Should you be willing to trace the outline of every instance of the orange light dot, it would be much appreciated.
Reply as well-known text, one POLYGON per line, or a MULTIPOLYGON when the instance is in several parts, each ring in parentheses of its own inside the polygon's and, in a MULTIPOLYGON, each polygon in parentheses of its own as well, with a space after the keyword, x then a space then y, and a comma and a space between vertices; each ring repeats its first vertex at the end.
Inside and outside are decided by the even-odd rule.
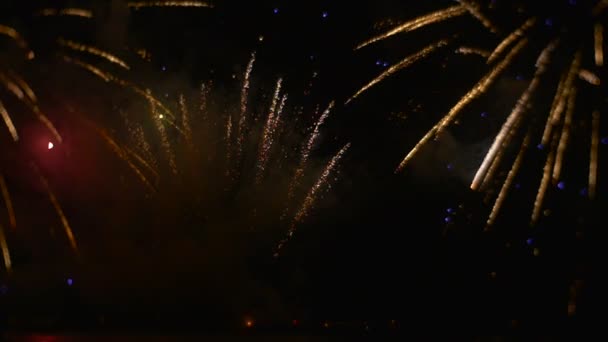
POLYGON ((248 328, 252 327, 253 325, 253 321, 251 320, 247 320, 245 323, 248 328))

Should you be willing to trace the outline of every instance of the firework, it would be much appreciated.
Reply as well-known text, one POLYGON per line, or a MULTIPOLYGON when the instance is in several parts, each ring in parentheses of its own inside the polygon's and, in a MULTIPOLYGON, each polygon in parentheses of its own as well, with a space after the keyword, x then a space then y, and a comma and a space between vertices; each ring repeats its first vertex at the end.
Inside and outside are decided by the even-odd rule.
POLYGON ((127 6, 134 9, 138 9, 150 7, 172 7, 195 8, 211 8, 213 7, 210 3, 201 1, 141 1, 137 2, 127 2, 127 6))
POLYGON ((127 70, 131 69, 128 64, 121 59, 111 54, 96 47, 82 44, 69 40, 63 38, 59 38, 57 41, 60 45, 71 49, 77 51, 84 52, 100 57, 127 70))
POLYGON ((93 14, 91 10, 79 8, 68 8, 58 9, 50 8, 46 8, 39 11, 36 15, 43 16, 72 16, 84 18, 89 19, 93 18, 93 14))
MULTIPOLYGON (((535 139, 539 139, 541 148, 549 147, 532 212, 530 222, 536 224, 542 211, 544 200, 550 184, 557 184, 560 180, 573 130, 576 124, 586 119, 577 117, 576 97, 579 92, 579 79, 594 87, 602 87, 604 40, 604 23, 607 1, 597 1, 590 7, 585 7, 591 19, 581 32, 590 33, 592 37, 579 44, 570 44, 574 40, 583 41, 569 34, 569 26, 551 32, 536 62, 536 71, 528 85, 507 117, 475 174, 470 187, 475 191, 488 190, 497 174, 502 174, 505 160, 511 162, 487 222, 488 227, 495 222, 515 176, 520 169, 528 144, 535 139), (555 86, 546 83, 557 70, 561 76, 550 109, 543 117, 529 110, 541 89, 555 86), (522 130, 533 132, 538 122, 545 122, 541 137, 528 136, 514 159, 510 147, 516 144, 522 130), (587 60, 583 56, 589 56, 593 64, 583 67, 587 60), (569 60, 567 67, 562 66, 564 57, 569 60)), ((531 38, 537 39, 543 29, 540 18, 536 15, 529 15, 518 21, 514 28, 508 31, 491 21, 493 6, 486 8, 479 2, 459 1, 459 5, 445 8, 397 25, 383 33, 362 42, 355 50, 385 39, 433 24, 438 26, 448 19, 468 14, 499 38, 491 52, 462 46, 454 51, 463 54, 475 53, 485 57, 489 70, 468 93, 463 96, 410 150, 398 165, 396 172, 401 172, 426 144, 441 137, 441 133, 458 120, 458 115, 472 102, 488 91, 500 76, 513 65, 529 55, 533 51, 531 38)), ((595 104, 591 120, 592 124, 588 183, 593 188, 591 199, 596 195, 598 172, 599 104, 595 104)), ((373 86, 383 80, 385 72, 376 78, 373 86)), ((553 26, 553 20, 545 19, 545 26, 553 26)), ((525 7, 518 6, 520 13, 525 13, 525 7)), ((365 85, 353 97, 359 96, 365 85)), ((467 35, 464 31, 456 35, 467 35)), ((539 46, 534 40, 534 47, 539 46)))

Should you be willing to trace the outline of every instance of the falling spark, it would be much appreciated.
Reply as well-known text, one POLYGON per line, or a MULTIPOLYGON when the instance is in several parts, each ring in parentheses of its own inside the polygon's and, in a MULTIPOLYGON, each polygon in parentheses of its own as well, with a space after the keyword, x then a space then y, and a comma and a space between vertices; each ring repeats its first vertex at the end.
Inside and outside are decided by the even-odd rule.
POLYGON ((2 115, 2 117, 12 137, 15 142, 19 140, 19 137, 16 128, 13 123, 9 114, 5 108, 2 102, 0 100, 0 115, 2 115))
POLYGON ((76 255, 80 254, 79 253, 77 244, 72 230, 70 226, 69 222, 62 209, 56 197, 46 179, 38 169, 37 167, 34 167, 39 176, 41 182, 47 191, 49 198, 59 217, 64 228, 65 233, 69 241, 71 247, 76 255))
POLYGON ((255 60, 255 51, 251 56, 249 63, 248 63, 244 77, 243 84, 241 92, 240 107, 240 111, 238 121, 237 130, 236 137, 237 135, 236 141, 237 147, 236 156, 237 162, 240 161, 241 156, 243 147, 245 126, 247 116, 247 103, 249 91, 250 83, 250 76, 253 69, 254 64, 255 60))
POLYGON ((480 10, 478 4, 472 1, 457 0, 470 14, 481 22, 483 26, 484 26, 494 33, 498 32, 498 30, 492 23, 480 10))
POLYGON ((154 191, 154 188, 148 180, 140 169, 129 159, 127 153, 124 149, 120 147, 118 143, 112 139, 108 133, 104 130, 88 122, 95 130, 104 140, 116 155, 121 159, 127 163, 127 164, 138 177, 142 183, 152 191, 154 191))
POLYGON ((24 99, 25 95, 21 88, 14 82, 5 75, 1 73, 0 74, 0 80, 8 90, 20 100, 24 99))
POLYGON ((12 271, 12 265, 11 261, 10 254, 4 230, 4 226, 0 223, 0 247, 2 251, 3 259, 6 270, 9 275, 12 271))
POLYGON ((130 8, 137 9, 149 7, 183 7, 188 8, 186 7, 203 8, 213 8, 212 4, 207 2, 199 1, 150 1, 146 2, 127 2, 127 6, 130 8))
POLYGON ((594 73, 586 69, 581 69, 579 72, 579 78, 587 82, 592 85, 598 86, 601 82, 599 77, 594 73))
POLYGON ((293 198, 295 188, 298 186, 301 177, 302 177, 311 152, 314 145, 316 141, 320 135, 320 128, 323 124, 329 115, 334 105, 334 101, 332 101, 325 110, 316 122, 312 131, 308 139, 302 149, 299 163, 289 187, 288 197, 289 199, 293 198))
POLYGON ((210 81, 209 84, 203 83, 202 82, 200 87, 199 106, 199 113, 202 115, 201 120, 206 121, 207 116, 208 102, 208 98, 212 87, 212 83, 210 81))
POLYGON ((8 71, 9 75, 18 85, 23 91, 32 103, 37 103, 37 99, 34 92, 33 91, 26 81, 25 81, 16 73, 10 70, 8 71))
POLYGON ((462 46, 456 50, 456 53, 467 55, 470 54, 474 54, 487 58, 490 54, 490 52, 484 49, 472 47, 462 46))
POLYGON ((455 106, 434 126, 429 130, 399 164, 395 172, 400 172, 419 150, 420 148, 434 137, 443 131, 454 119, 459 112, 467 105, 482 94, 493 84, 496 79, 510 64, 514 58, 523 48, 527 44, 527 39, 522 39, 509 53, 503 60, 499 63, 485 76, 466 94, 461 98, 455 106))
POLYGON ((575 56, 567 73, 564 79, 559 83, 549 116, 547 117, 547 121, 544 130, 541 142, 543 145, 547 145, 552 132, 553 127, 557 125, 561 119, 561 116, 566 106, 569 92, 573 89, 573 85, 580 66, 581 59, 581 55, 579 51, 575 56))
POLYGON ((600 114, 597 110, 592 113, 592 134, 591 138, 590 159, 589 169, 588 186, 589 190, 588 195, 591 200, 595 198, 597 182, 598 156, 599 139, 600 119, 600 114))
POLYGON ((258 184, 261 180, 269 157, 270 148, 271 149, 274 137, 274 131, 277 123, 276 116, 278 116, 277 111, 279 105, 281 88, 282 82, 282 78, 278 78, 269 112, 263 132, 260 148, 257 166, 256 181, 258 184))
POLYGON ((487 61, 488 64, 493 62, 497 58, 505 51, 505 49, 523 36, 529 28, 533 27, 536 23, 537 19, 535 18, 530 18, 525 22, 521 26, 506 37, 502 40, 492 52, 488 58, 487 61))
POLYGON ((604 28, 602 24, 600 23, 596 23, 594 27, 594 34, 595 62, 596 66, 600 67, 603 66, 604 57, 603 56, 603 36, 604 28))
POLYGON ((278 257, 280 249, 286 244, 296 231, 297 226, 310 212, 316 202, 318 193, 321 190, 327 185, 330 176, 344 155, 350 147, 351 143, 347 143, 341 150, 336 153, 327 165, 313 186, 311 187, 300 208, 296 213, 288 230, 287 237, 283 239, 278 243, 274 256, 278 257))
POLYGON ((126 88, 130 89, 147 100, 152 105, 159 108, 164 114, 166 114, 172 118, 176 117, 163 103, 153 96, 150 90, 144 90, 132 84, 98 68, 82 61, 63 55, 62 57, 65 62, 73 64, 82 68, 90 72, 96 76, 107 82, 113 82, 126 88))
POLYGON ((533 211, 531 216, 530 225, 533 226, 537 223, 541 212, 543 202, 551 177, 551 170, 553 167, 555 156, 554 146, 557 141, 557 134, 554 134, 551 145, 552 145, 549 153, 547 157, 546 162, 543 168, 543 174, 537 193, 534 203, 533 207, 533 211))
POLYGON ((77 51, 84 52, 100 57, 127 70, 131 70, 128 64, 121 59, 111 54, 96 47, 82 44, 69 40, 61 38, 57 40, 60 45, 71 49, 77 51))
POLYGON ((486 230, 490 228, 494 223, 502 207, 504 201, 511 187, 513 181, 520 168, 526 149, 527 151, 530 137, 528 133, 525 138, 520 149, 512 166, 506 178, 496 199, 486 223, 486 230))
POLYGON ((1 173, 0 176, 0 187, 7 211, 9 217, 9 221, 10 227, 13 230, 17 229, 16 228, 16 218, 12 202, 8 188, 5 181, 4 177, 1 173))
POLYGON ((515 133, 523 115, 529 107, 530 100, 540 84, 540 78, 545 72, 550 61, 549 55, 555 48, 557 44, 549 44, 541 53, 538 58, 537 65, 537 69, 533 78, 528 87, 522 94, 518 100, 516 105, 509 116, 505 121, 490 148, 485 156, 483 161, 476 173, 470 187, 473 190, 478 190, 482 181, 486 175, 489 167, 494 161, 499 162, 498 153, 508 146, 512 137, 515 133))
POLYGON ((421 50, 405 58, 398 63, 392 66, 361 88, 350 98, 344 103, 347 104, 356 98, 361 94, 373 86, 377 84, 398 71, 407 67, 421 59, 428 56, 432 52, 438 48, 447 45, 447 40, 442 40, 427 46, 421 50))
POLYGON ((228 115, 227 119, 226 128, 226 134, 225 138, 226 144, 226 163, 227 165, 226 172, 228 176, 230 173, 230 169, 231 159, 231 153, 232 147, 231 149, 232 133, 232 116, 228 115))
POLYGON ((575 107, 575 103, 576 99, 577 90, 578 89, 574 88, 570 91, 569 95, 564 123, 562 128, 562 132, 559 141, 556 158, 553 171, 553 175, 552 177, 554 182, 558 182, 561 172, 563 159, 567 146, 569 142, 570 130, 575 107))
POLYGON ((466 9, 460 5, 449 7, 414 19, 404 23, 392 29, 387 32, 372 38, 359 44, 354 50, 357 50, 376 42, 383 40, 399 33, 412 31, 418 28, 431 24, 449 19, 466 13, 466 9))
MULTIPOLYGON (((174 155, 172 151, 171 145, 169 141, 166 129, 162 122, 164 117, 159 113, 155 104, 150 101, 150 112, 154 123, 160 136, 161 142, 173 174, 177 174, 177 166, 174 155)), ((148 90, 146 94, 150 95, 151 91, 148 90)))
POLYGON ((59 9, 47 8, 39 11, 37 15, 44 16, 73 16, 85 18, 89 19, 93 17, 92 11, 86 9, 76 8, 69 8, 59 9))
POLYGON ((27 43, 19 33, 18 31, 11 27, 0 24, 0 35, 5 35, 9 37, 15 41, 20 48, 26 51, 26 55, 27 59, 34 59, 34 53, 29 47, 27 43))
POLYGON ((190 124, 189 114, 186 102, 186 100, 183 94, 180 94, 179 101, 180 109, 182 116, 182 128, 183 134, 190 145, 192 141, 192 132, 190 124))

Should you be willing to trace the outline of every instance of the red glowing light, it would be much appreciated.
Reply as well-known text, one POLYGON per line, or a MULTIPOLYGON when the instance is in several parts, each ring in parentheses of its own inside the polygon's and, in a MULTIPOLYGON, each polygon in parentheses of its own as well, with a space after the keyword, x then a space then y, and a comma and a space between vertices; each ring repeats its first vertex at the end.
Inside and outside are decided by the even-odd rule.
POLYGON ((251 328, 253 326, 253 322, 252 320, 248 320, 245 322, 246 326, 246 327, 251 328))
POLYGON ((53 149, 54 148, 54 144, 52 142, 48 142, 48 145, 47 146, 49 150, 53 149))

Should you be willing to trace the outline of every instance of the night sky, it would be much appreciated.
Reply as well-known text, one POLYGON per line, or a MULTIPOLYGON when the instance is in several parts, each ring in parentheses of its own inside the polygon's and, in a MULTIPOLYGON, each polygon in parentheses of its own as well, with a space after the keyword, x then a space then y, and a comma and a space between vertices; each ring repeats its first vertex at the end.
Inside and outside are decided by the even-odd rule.
MULTIPOLYGON (((20 133, 16 142, 4 125, 0 131, 0 172, 12 199, 16 221, 14 226, 3 194, 0 219, 13 265, 0 266, 0 328, 58 330, 133 328, 144 329, 238 330, 247 328, 295 331, 385 331, 557 329, 591 327, 599 304, 604 216, 607 186, 603 179, 608 132, 606 121, 606 70, 594 57, 594 32, 607 14, 590 15, 598 1, 566 0, 544 5, 505 0, 475 1, 496 28, 495 33, 468 13, 354 49, 359 43, 413 18, 459 4, 454 1, 366 1, 344 4, 327 1, 213 1, 213 8, 129 8, 126 1, 57 1, 52 8, 90 8, 94 18, 38 15, 46 4, 13 0, 0 4, 0 24, 15 28, 29 45, 24 48, 6 34, 0 34, 0 100, 20 133), (558 84, 580 48, 580 74, 571 83, 577 90, 561 177, 549 183, 538 223, 529 225, 545 162, 553 147, 539 144, 558 84), (536 25, 521 35, 528 43, 508 67, 399 173, 394 171, 408 152, 467 92, 496 67, 480 55, 456 53, 459 47, 473 47, 489 52, 530 17, 537 17, 536 25), (473 176, 512 109, 535 76, 537 56, 556 37, 560 42, 510 144, 494 178, 483 192, 469 189, 473 176), (532 138, 496 224, 485 230, 486 220, 527 133, 532 138), (286 99, 265 168, 260 166, 269 110, 279 77, 286 99), (360 88, 408 56, 443 38, 448 43, 344 104, 360 88), (26 80, 36 94, 38 106, 57 128, 63 142, 38 120, 30 105, 10 91, 11 74, 26 80), (319 129, 300 181, 293 186, 302 151, 323 111, 333 100, 335 104, 319 129), (96 47, 124 60, 130 69, 58 43, 58 38, 96 47), (594 129, 598 140, 598 179, 595 199, 589 199, 590 148, 594 129), (239 127, 243 83, 252 52, 256 55, 249 81, 244 125, 239 127), (78 244, 76 253, 56 208, 60 205, 78 244), (115 78, 107 83, 82 65, 111 74, 115 78), (177 116, 165 113, 144 95, 151 94, 177 116), (349 148, 332 169, 327 164, 347 143, 349 148), (315 199, 300 220, 296 219, 308 197, 315 199), (330 170, 317 192, 311 191, 324 170, 330 170), (599 84, 584 81, 585 71, 601 80, 599 84), (147 148, 134 135, 138 128, 146 136, 147 148), (181 114, 180 95, 191 118, 181 114), (276 258, 277 243, 289 237, 276 258), (23 56, 30 48, 36 56, 31 61, 23 56), (594 124, 591 113, 597 110, 601 119, 594 124), (150 165, 136 162, 136 152, 150 165)), ((561 122, 553 135, 561 139, 561 122)))

